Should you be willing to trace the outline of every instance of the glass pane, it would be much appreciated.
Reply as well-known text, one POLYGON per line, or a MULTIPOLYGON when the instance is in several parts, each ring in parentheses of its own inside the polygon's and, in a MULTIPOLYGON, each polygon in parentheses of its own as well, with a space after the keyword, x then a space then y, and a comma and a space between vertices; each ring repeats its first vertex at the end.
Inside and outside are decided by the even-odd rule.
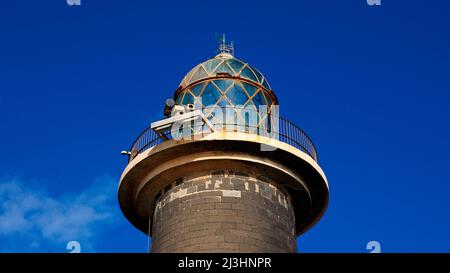
POLYGON ((231 72, 230 74, 233 76, 238 76, 238 73, 235 72, 227 62, 228 69, 229 67, 231 72))
POLYGON ((238 74, 239 73, 241 69, 245 64, 238 60, 234 59, 230 59, 227 61, 230 66, 235 72, 235 74, 238 74))
POLYGON ((230 85, 234 83, 234 81, 232 80, 226 79, 223 79, 219 80, 215 80, 213 81, 219 88, 222 92, 226 92, 225 91, 230 85))
POLYGON ((227 97, 233 105, 245 105, 245 104, 249 98, 244 91, 240 85, 236 84, 226 93, 226 95, 227 97))
POLYGON ((177 105, 178 104, 181 104, 181 102, 185 93, 187 92, 185 91, 181 93, 177 96, 177 97, 175 101, 177 105))
POLYGON ((258 82, 258 80, 251 70, 247 67, 245 67, 242 71, 240 75, 243 79, 244 78, 251 80, 255 82, 258 82))
POLYGON ((271 89, 269 85, 267 80, 264 78, 263 83, 264 84, 262 84, 265 89, 266 87, 266 90, 270 91, 271 89))
POLYGON ((263 103, 263 104, 268 105, 266 96, 263 90, 261 88, 260 91, 258 95, 260 95, 262 98, 261 99, 263 103))
POLYGON ((266 102, 263 95, 262 95, 261 91, 257 93, 253 98, 253 102, 254 102, 256 106, 262 105, 266 105, 266 102))
POLYGON ((245 106, 245 110, 251 111, 254 110, 252 111, 256 111, 258 110, 256 106, 255 105, 251 99, 245 106))
POLYGON ((243 82, 242 83, 245 89, 250 97, 254 95, 253 94, 259 89, 256 86, 243 82))
POLYGON ((190 88, 191 92, 196 96, 198 96, 203 89, 203 87, 207 84, 203 82, 204 83, 200 83, 195 85, 190 88))
POLYGON ((187 87, 185 86, 189 85, 189 80, 194 72, 196 71, 197 67, 195 67, 189 71, 187 75, 183 78, 181 85, 184 87, 187 87))
POLYGON ((183 99, 183 104, 193 104, 194 102, 194 98, 190 92, 186 92, 186 93, 183 99))
POLYGON ((219 65, 214 72, 214 73, 218 74, 216 73, 227 73, 231 75, 234 75, 235 74, 228 65, 225 64, 227 63, 223 63, 219 65))
POLYGON ((214 105, 221 96, 221 94, 211 82, 209 82, 202 94, 201 96, 202 100, 202 104, 205 106, 214 105))
POLYGON ((271 105, 273 101, 272 100, 270 96, 271 95, 269 95, 265 93, 264 92, 265 99, 266 97, 267 105, 271 105))
POLYGON ((257 69, 253 68, 252 67, 253 71, 257 77, 258 78, 258 82, 261 83, 262 83, 263 79, 263 76, 262 75, 257 69))
POLYGON ((222 60, 218 59, 213 59, 209 60, 203 64, 204 67, 209 74, 213 74, 214 69, 215 69, 220 62, 222 62, 222 60))
POLYGON ((221 107, 225 107, 230 105, 229 104, 227 100, 223 97, 218 101, 217 105, 221 107))
POLYGON ((200 79, 202 79, 208 77, 208 75, 202 66, 199 66, 196 72, 195 72, 190 80, 190 83, 194 82, 200 79))

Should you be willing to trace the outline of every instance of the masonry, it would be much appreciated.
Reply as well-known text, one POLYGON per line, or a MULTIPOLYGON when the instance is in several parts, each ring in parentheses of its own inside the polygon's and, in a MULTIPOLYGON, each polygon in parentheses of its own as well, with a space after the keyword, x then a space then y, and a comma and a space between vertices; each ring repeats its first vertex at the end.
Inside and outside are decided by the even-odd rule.
POLYGON ((249 173, 236 172, 229 170, 216 170, 207 172, 200 172, 178 179, 161 191, 155 202, 155 209, 151 223, 152 239, 152 252, 261 252, 280 252, 291 253, 296 251, 295 222, 294 211, 291 198, 287 192, 274 181, 249 173))

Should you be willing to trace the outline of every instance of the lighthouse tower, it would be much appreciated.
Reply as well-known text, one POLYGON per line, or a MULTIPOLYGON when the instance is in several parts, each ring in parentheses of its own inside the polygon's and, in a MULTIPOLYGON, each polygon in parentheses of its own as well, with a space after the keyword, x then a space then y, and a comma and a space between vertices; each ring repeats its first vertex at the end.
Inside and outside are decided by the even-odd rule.
POLYGON ((137 228, 152 238, 151 252, 296 252, 296 237, 308 230, 320 219, 328 204, 328 184, 324 173, 318 164, 315 146, 305 132, 293 123, 281 117, 277 97, 263 74, 247 63, 234 57, 232 45, 226 45, 224 38, 220 44, 218 55, 194 67, 182 80, 172 97, 165 102, 162 120, 155 121, 137 137, 130 150, 122 152, 128 155, 129 161, 121 177, 118 194, 121 209, 128 220, 137 228))

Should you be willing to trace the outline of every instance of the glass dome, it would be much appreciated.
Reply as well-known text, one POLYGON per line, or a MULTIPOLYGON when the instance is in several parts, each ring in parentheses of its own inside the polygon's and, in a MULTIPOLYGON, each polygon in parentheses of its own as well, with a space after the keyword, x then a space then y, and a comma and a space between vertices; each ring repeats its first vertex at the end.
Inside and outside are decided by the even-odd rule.
POLYGON ((175 100, 177 104, 195 104, 196 99, 201 99, 202 108, 231 108, 237 112, 239 112, 237 108, 256 111, 260 120, 265 120, 266 114, 261 113, 260 106, 267 106, 266 113, 270 113, 272 106, 278 104, 276 96, 274 95, 266 78, 256 69, 226 53, 221 53, 214 58, 200 64, 195 67, 185 76, 175 94, 175 100))
POLYGON ((235 77, 242 78, 262 86, 267 91, 271 90, 270 86, 266 78, 256 69, 250 66, 249 64, 235 58, 231 55, 226 53, 221 53, 214 58, 200 64, 193 68, 181 81, 179 89, 183 89, 196 82, 203 79, 213 77, 220 75, 227 75, 231 77, 235 77))
POLYGON ((213 78, 200 82, 189 87, 180 92, 176 97, 176 104, 194 104, 195 98, 201 98, 202 105, 205 107, 210 106, 217 106, 221 107, 232 106, 241 106, 246 107, 253 106, 256 111, 260 105, 265 105, 269 108, 275 103, 274 98, 259 86, 236 79, 230 78, 221 78, 215 79, 213 78))
POLYGON ((271 91, 270 86, 266 78, 256 69, 244 62, 235 58, 231 54, 225 53, 221 53, 215 57, 204 62, 196 66, 185 76, 176 92, 174 97, 176 104, 195 104, 198 108, 200 101, 206 115, 213 114, 212 121, 216 124, 223 124, 225 120, 235 120, 232 122, 247 124, 252 119, 256 123, 255 127, 259 128, 264 127, 265 122, 271 122, 269 117, 274 105, 278 104, 275 94, 271 91), (217 113, 218 109, 227 113, 217 113), (249 118, 248 113, 253 114, 253 118, 249 118))

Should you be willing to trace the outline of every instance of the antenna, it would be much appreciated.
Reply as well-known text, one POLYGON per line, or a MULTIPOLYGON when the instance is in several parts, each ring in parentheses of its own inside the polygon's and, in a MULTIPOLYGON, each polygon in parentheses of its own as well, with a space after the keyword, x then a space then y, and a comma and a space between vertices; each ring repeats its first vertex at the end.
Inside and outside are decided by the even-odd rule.
POLYGON ((233 56, 234 56, 234 44, 232 41, 230 44, 226 44, 226 37, 223 33, 221 37, 217 37, 217 39, 219 43, 219 52, 222 53, 229 54, 233 56))

